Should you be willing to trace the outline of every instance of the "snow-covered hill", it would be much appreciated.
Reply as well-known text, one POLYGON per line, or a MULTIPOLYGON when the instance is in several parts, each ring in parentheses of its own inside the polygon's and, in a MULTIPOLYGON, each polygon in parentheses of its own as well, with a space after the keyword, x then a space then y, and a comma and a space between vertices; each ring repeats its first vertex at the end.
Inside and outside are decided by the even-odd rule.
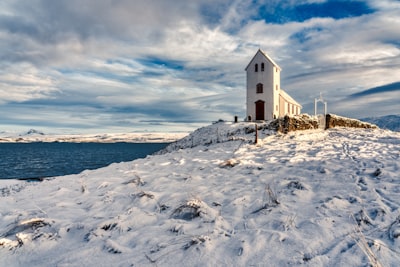
POLYGON ((377 117, 373 117, 361 119, 364 121, 369 122, 375 124, 379 127, 383 129, 388 129, 394 131, 400 132, 400 115, 386 115, 388 116, 377 117))
POLYGON ((376 129, 339 129, 298 131, 286 135, 273 133, 266 127, 259 132, 259 144, 254 144, 253 124, 218 123, 198 130, 188 137, 172 145, 167 152, 131 162, 111 165, 105 168, 39 182, 0 181, 0 266, 286 266, 291 265, 314 266, 367 266, 371 264, 386 266, 398 266, 400 259, 400 176, 400 133, 376 129))

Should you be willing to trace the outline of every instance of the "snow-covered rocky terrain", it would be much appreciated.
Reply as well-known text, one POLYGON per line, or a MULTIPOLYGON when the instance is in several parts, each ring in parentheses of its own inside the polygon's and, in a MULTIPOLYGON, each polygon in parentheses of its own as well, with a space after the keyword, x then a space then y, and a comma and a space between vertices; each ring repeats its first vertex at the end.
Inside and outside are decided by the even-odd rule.
POLYGON ((46 134, 40 131, 32 129, 24 133, 20 133, 0 132, 0 143, 4 143, 17 142, 21 143, 38 142, 70 142, 77 143, 86 142, 109 143, 121 142, 138 143, 166 143, 173 142, 187 135, 189 133, 179 132, 174 133, 148 132, 118 133, 104 134, 63 134, 65 135, 57 134, 46 134))
POLYGON ((217 123, 199 130, 171 146, 162 153, 127 163, 113 164, 108 167, 75 175, 54 178, 42 182, 0 181, 0 266, 286 266, 291 265, 316 266, 400 266, 400 133, 377 129, 359 129, 337 128, 326 130, 309 130, 280 134, 260 125, 259 142, 254 144, 254 124, 217 123))

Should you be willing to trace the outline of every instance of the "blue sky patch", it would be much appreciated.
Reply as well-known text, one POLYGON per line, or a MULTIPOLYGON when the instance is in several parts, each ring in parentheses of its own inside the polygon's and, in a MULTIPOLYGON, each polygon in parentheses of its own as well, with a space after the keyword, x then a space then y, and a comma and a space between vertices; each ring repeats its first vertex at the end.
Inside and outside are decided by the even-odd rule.
POLYGON ((375 10, 368 6, 365 2, 359 1, 352 1, 335 0, 322 3, 315 3, 293 6, 280 2, 276 7, 266 6, 260 7, 257 19, 263 19, 268 23, 284 24, 290 22, 302 22, 309 19, 317 17, 322 18, 328 18, 339 19, 351 17, 355 17, 373 13, 375 10))
POLYGON ((323 29, 322 27, 314 27, 312 28, 306 28, 290 36, 290 39, 293 40, 303 43, 311 39, 312 39, 312 35, 320 32, 324 30, 323 29))
POLYGON ((184 63, 183 61, 175 60, 164 59, 159 57, 149 57, 142 59, 138 59, 138 62, 146 66, 151 67, 162 67, 170 69, 179 70, 183 70, 184 68, 184 63))

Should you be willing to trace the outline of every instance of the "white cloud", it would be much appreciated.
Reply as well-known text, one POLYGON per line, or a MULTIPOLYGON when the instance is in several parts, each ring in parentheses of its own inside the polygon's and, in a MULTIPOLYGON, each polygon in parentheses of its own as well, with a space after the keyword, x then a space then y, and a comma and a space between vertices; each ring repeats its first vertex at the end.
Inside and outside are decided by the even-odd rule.
MULTIPOLYGON (((176 1, 172 4, 166 1, 110 1, 64 1, 34 0, 28 5, 23 1, 1 2, 0 7, 0 67, 0 95, 3 107, 9 102, 21 102, 17 121, 22 122, 25 113, 32 108, 31 104, 43 107, 48 112, 35 115, 42 116, 39 123, 64 121, 66 125, 91 125, 101 127, 115 127, 115 121, 124 122, 139 128, 140 121, 155 121, 164 128, 166 122, 184 120, 211 121, 219 118, 228 119, 244 111, 245 77, 244 69, 258 48, 263 48, 282 68, 282 86, 305 106, 321 93, 333 104, 347 95, 373 87, 398 81, 400 74, 400 20, 398 14, 400 8, 396 1, 368 1, 372 6, 381 10, 367 15, 337 20, 330 18, 314 18, 301 22, 291 22, 283 24, 273 24, 254 19, 258 8, 253 1, 176 1), (63 110, 67 116, 61 112, 49 112, 57 109, 63 110)), ((350 116, 357 113, 356 109, 342 104, 342 114, 350 116)), ((17 115, 4 110, 3 116, 11 118, 17 115)), ((285 5, 297 5, 299 1, 287 1, 285 5)), ((317 3, 324 2, 309 0, 300 3, 317 3)), ((379 103, 372 99, 363 99, 367 102, 379 103)), ((272 7, 279 2, 267 2, 272 7)))
POLYGON ((339 115, 345 110, 352 113, 358 118, 364 118, 374 116, 381 116, 389 114, 393 114, 393 107, 398 113, 400 106, 399 101, 399 92, 393 91, 395 92, 387 92, 360 97, 344 99, 340 99, 332 103, 334 105, 330 108, 339 115))
POLYGON ((33 66, 26 63, 18 64, 10 66, 4 66, 0 71, 0 102, 4 103, 9 101, 16 102, 21 102, 34 99, 48 98, 52 98, 52 94, 58 91, 57 85, 53 78, 47 73, 41 72, 33 66))
POLYGON ((395 0, 367 0, 368 3, 373 7, 380 10, 388 11, 392 11, 400 8, 400 2, 395 0))

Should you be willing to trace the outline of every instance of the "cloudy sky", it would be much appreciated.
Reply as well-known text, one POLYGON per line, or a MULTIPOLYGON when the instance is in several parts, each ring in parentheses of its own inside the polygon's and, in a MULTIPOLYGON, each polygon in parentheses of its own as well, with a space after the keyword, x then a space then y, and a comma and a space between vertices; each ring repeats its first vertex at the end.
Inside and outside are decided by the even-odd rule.
POLYGON ((32 128, 59 133, 154 131, 175 131, 190 130, 219 119, 232 120, 234 115, 245 118, 245 67, 260 47, 282 67, 281 86, 303 106, 303 112, 313 113, 313 100, 321 93, 328 102, 328 110, 333 113, 358 118, 400 113, 400 0, 374 0, 354 1, 332 0, 201 0, 195 1, 175 0, 1 0, 0 5, 0 131, 19 130, 32 128))

